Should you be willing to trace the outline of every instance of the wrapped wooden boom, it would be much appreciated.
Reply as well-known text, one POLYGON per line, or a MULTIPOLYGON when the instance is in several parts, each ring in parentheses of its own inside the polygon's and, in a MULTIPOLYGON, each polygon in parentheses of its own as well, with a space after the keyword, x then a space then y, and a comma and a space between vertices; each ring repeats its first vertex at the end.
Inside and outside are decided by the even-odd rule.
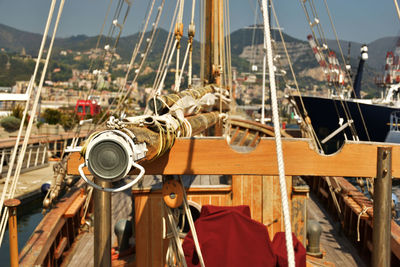
MULTIPOLYGON (((168 114, 160 117, 128 118, 123 122, 127 124, 120 130, 108 130, 95 134, 88 140, 83 153, 87 167, 94 176, 106 180, 115 181, 126 176, 136 162, 140 162, 153 160, 165 154, 174 144, 176 137, 189 137, 197 134, 207 129, 218 122, 219 116, 219 112, 212 112, 197 115, 183 119, 179 119, 168 114)), ((120 128, 119 124, 114 121, 115 128, 120 128)))
POLYGON ((194 99, 199 99, 208 93, 212 93, 216 91, 212 85, 209 85, 202 88, 190 89, 182 91, 176 94, 173 94, 158 96, 149 100, 148 102, 148 106, 150 110, 157 114, 164 114, 168 112, 169 107, 173 106, 178 100, 186 96, 190 96, 194 99))

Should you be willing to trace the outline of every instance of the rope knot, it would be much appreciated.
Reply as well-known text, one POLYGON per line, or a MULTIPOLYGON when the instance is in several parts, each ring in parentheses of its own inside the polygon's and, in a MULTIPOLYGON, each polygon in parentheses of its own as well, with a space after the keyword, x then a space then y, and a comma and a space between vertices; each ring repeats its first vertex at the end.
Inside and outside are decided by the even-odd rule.
POLYGON ((366 207, 364 204, 363 207, 362 211, 358 214, 357 227, 357 240, 359 243, 360 239, 359 227, 361 216, 367 212, 367 210, 371 208, 372 207, 366 207))

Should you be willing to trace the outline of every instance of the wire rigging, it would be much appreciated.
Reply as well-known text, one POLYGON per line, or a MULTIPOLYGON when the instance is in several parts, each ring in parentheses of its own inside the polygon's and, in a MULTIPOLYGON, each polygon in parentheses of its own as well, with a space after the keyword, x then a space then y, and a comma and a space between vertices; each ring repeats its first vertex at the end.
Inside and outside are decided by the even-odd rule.
MULTIPOLYGON (((58 12, 55 23, 51 40, 49 46, 47 55, 45 63, 43 67, 39 84, 35 97, 31 111, 32 111, 32 115, 29 119, 28 124, 21 148, 16 168, 14 174, 14 178, 11 185, 11 190, 6 197, 13 198, 16 188, 23 162, 26 150, 30 136, 34 118, 37 111, 39 100, 45 77, 53 46, 59 22, 64 6, 65 0, 61 0, 59 5, 58 12)), ((8 209, 5 209, 2 215, 3 215, 2 220, 0 226, 0 244, 3 238, 6 226, 6 219, 8 216, 8 209)), ((43 38, 47 37, 48 28, 50 25, 54 10, 54 5, 56 0, 53 0, 51 6, 49 13, 48 19, 46 25, 45 33, 43 38)), ((7 180, 9 180, 12 172, 12 168, 10 168, 7 176, 7 180)), ((43 48, 45 42, 42 41, 43 46, 40 48, 43 48)), ((22 127, 20 127, 20 135, 22 131, 22 127)), ((41 60, 38 58, 38 62, 41 60)), ((32 82, 33 83, 35 76, 32 82)), ((20 123, 23 125, 23 122, 20 123)), ((18 145, 18 142, 15 143, 18 145)))
MULTIPOLYGON (((312 125, 303 101, 294 69, 293 68, 293 64, 289 55, 285 40, 280 25, 275 9, 273 2, 274 1, 270 1, 271 8, 273 16, 279 32, 282 43, 283 48, 285 52, 286 58, 288 60, 288 64, 292 75, 295 86, 300 99, 300 102, 302 106, 304 112, 305 118, 304 122, 306 123, 307 130, 310 132, 313 138, 311 139, 315 141, 317 149, 322 152, 323 151, 322 146, 318 138, 312 125)), ((258 0, 261 5, 260 1, 262 0, 258 0)), ((301 114, 300 112, 297 113, 301 114)))

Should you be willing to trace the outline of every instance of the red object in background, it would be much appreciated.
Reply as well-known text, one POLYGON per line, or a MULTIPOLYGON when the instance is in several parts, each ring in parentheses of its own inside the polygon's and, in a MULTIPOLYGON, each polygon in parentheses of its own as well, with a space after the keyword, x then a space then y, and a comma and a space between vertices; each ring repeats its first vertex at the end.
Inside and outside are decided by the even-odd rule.
MULTIPOLYGON (((274 252, 277 257, 277 266, 282 267, 288 267, 287 253, 285 237, 285 232, 279 232, 277 233, 276 233, 273 240, 272 245, 274 252)), ((302 244, 296 237, 292 232, 293 240, 293 244, 295 256, 295 263, 296 267, 306 267, 306 250, 302 244)))
POLYGON ((85 116, 89 115, 93 117, 94 116, 100 113, 100 105, 94 100, 78 100, 76 105, 75 108, 75 112, 77 115, 81 120, 85 118, 85 116))
MULTIPOLYGON (((276 266, 276 258, 273 252, 272 246, 266 226, 251 219, 249 206, 229 207, 218 207, 205 205, 202 208, 200 217, 196 220, 195 225, 204 261, 206 267, 217 267, 226 266, 235 267, 250 266, 254 267, 261 266, 276 266)), ((193 239, 190 231, 184 239, 183 246, 186 261, 188 266, 200 266, 193 239)))

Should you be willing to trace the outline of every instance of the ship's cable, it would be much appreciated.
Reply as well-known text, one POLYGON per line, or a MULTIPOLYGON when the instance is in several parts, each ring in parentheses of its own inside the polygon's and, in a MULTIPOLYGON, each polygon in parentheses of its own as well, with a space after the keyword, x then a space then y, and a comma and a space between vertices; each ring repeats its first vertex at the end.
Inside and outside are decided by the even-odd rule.
POLYGON ((191 61, 192 53, 192 48, 193 40, 195 32, 194 24, 195 6, 195 0, 193 0, 192 3, 192 13, 191 22, 189 26, 188 35, 188 43, 184 58, 182 65, 182 69, 179 72, 179 77, 176 81, 174 91, 179 93, 181 82, 185 68, 188 55, 189 55, 189 63, 188 70, 189 68, 188 78, 189 82, 188 83, 189 87, 191 84, 191 80, 192 60, 191 61))
MULTIPOLYGON (((43 68, 39 86, 37 90, 32 108, 32 115, 30 116, 24 139, 21 148, 17 164, 14 175, 13 183, 12 183, 10 192, 6 197, 12 198, 14 195, 19 177, 26 149, 30 136, 33 123, 37 109, 40 96, 44 81, 54 42, 55 37, 62 12, 65 0, 61 0, 59 7, 57 16, 53 31, 52 39, 51 39, 45 63, 43 68)), ((5 219, 8 215, 8 209, 6 209, 3 214, 3 217, 0 226, 0 244, 3 238, 5 230, 5 219)), ((57 0, 53 0, 51 6, 48 19, 46 24, 46 28, 45 33, 47 33, 48 29, 54 10, 54 5, 57 0)), ((44 40, 47 36, 47 34, 43 34, 44 40)), ((13 168, 10 168, 10 175, 13 168)), ((43 46, 44 46, 43 40, 42 42, 43 46)), ((20 123, 23 124, 23 122, 20 123)), ((18 142, 15 143, 18 144, 18 142)))
MULTIPOLYGON (((135 75, 131 83, 133 85, 139 77, 141 69, 142 69, 149 53, 152 46, 155 34, 158 28, 158 25, 162 14, 165 1, 166 0, 163 0, 158 9, 158 12, 156 16, 155 21, 153 24, 151 32, 151 36, 148 41, 145 50, 146 51, 142 54, 142 58, 138 67, 135 71, 135 75)), ((132 91, 133 86, 130 86, 126 93, 120 98, 116 108, 115 109, 116 112, 121 111, 123 104, 125 101, 129 96, 132 91)), ((105 123, 104 121, 103 126, 105 123)))
MULTIPOLYGON (((285 40, 280 25, 275 9, 273 2, 272 0, 271 3, 271 7, 272 13, 274 17, 282 43, 288 63, 298 95, 299 95, 300 102, 304 112, 305 117, 304 120, 305 124, 306 122, 307 130, 312 134, 310 135, 314 138, 311 139, 315 141, 315 146, 319 151, 323 151, 322 146, 317 136, 308 116, 308 113, 305 107, 301 94, 296 76, 291 59, 289 55, 285 40)), ((299 114, 301 114, 300 111, 299 114)))
MULTIPOLYGON (((326 8, 332 27, 341 55, 343 62, 346 62, 344 56, 340 43, 335 26, 334 25, 332 17, 326 0, 324 0, 324 5, 325 3, 326 8)), ((357 107, 360 114, 361 119, 368 141, 371 141, 370 138, 368 130, 366 126, 365 120, 359 104, 357 101, 357 107)), ((351 79, 349 71, 345 68, 345 71, 349 81, 351 90, 354 90, 352 79, 351 79)), ((356 137, 358 138, 357 134, 356 137)))
POLYGON ((169 30, 169 34, 166 43, 167 44, 164 48, 163 52, 157 72, 157 74, 153 84, 153 91, 151 96, 150 94, 150 98, 156 95, 157 89, 158 88, 162 78, 165 70, 167 66, 168 55, 170 55, 174 43, 174 39, 172 38, 174 31, 172 30, 175 24, 176 19, 178 14, 179 2, 180 1, 177 1, 175 7, 174 14, 173 14, 169 30))
MULTIPOLYGON (((155 2, 155 0, 153 0, 150 5, 145 17, 145 22, 138 43, 136 43, 135 47, 133 50, 131 58, 125 77, 123 84, 119 89, 117 93, 117 95, 121 95, 123 90, 126 86, 130 72, 132 69, 135 61, 138 54, 144 38, 149 22, 150 18, 152 14, 155 2)), ((116 100, 115 97, 112 102, 105 113, 106 115, 116 100)), ((100 120, 104 119, 104 115, 100 120)))
MULTIPOLYGON (((331 51, 327 45, 327 41, 321 24, 317 14, 316 8, 313 0, 308 1, 300 1, 302 6, 308 22, 312 33, 312 37, 317 46, 318 50, 317 52, 320 57, 324 58, 326 57, 323 51, 327 50, 328 54, 331 55, 331 51), (308 9, 305 2, 308 2, 314 19, 312 21, 308 9), (316 27, 319 34, 320 38, 317 38, 317 35, 313 27, 316 27), (322 41, 322 47, 320 42, 322 41)), ((345 117, 347 121, 354 121, 350 112, 347 102, 339 98, 338 102, 339 101, 342 107, 345 117)), ((353 140, 358 140, 358 134, 353 124, 350 124, 349 127, 352 134, 353 140)), ((338 87, 339 83, 334 79, 332 84, 337 92, 340 92, 338 87)), ((334 69, 330 68, 328 70, 328 74, 331 75, 336 73, 334 69)), ((337 110, 338 121, 341 116, 337 110)), ((361 112, 359 107, 360 115, 362 116, 361 112)), ((367 129, 365 128, 365 129, 367 133, 367 129)), ((337 60, 335 55, 334 59, 335 58, 337 60)), ((325 59, 322 60, 325 61, 325 59)))
POLYGON ((288 259, 288 263, 289 267, 295 267, 295 263, 294 254, 292 234, 289 208, 287 192, 286 181, 283 157, 281 138, 278 107, 277 100, 276 90, 275 77, 272 54, 272 46, 271 41, 269 19, 268 11, 267 0, 262 0, 262 10, 264 22, 264 34, 266 41, 268 63, 270 82, 271 96, 271 100, 273 117, 277 156, 278 164, 280 187, 281 196, 282 202, 285 231, 286 244, 288 259))
MULTIPOLYGON (((8 216, 8 209, 2 210, 4 202, 5 196, 9 197, 7 193, 8 187, 10 183, 12 172, 14 165, 23 128, 24 123, 28 110, 29 105, 29 101, 27 101, 25 107, 24 111, 19 130, 12 154, 10 159, 8 171, 0 201, 0 212, 2 212, 2 216, 0 224, 0 245, 1 245, 4 233, 3 232, 3 228, 5 228, 5 222, 8 216)), ((49 14, 47 20, 44 33, 41 44, 33 75, 32 76, 27 91, 29 98, 31 97, 32 91, 37 74, 39 66, 40 60, 42 57, 47 35, 50 27, 51 21, 54 11, 56 0, 53 0, 50 6, 49 14)))
POLYGON ((400 11, 397 0, 394 0, 394 2, 396 9, 397 14, 399 18, 400 21, 400 11))

